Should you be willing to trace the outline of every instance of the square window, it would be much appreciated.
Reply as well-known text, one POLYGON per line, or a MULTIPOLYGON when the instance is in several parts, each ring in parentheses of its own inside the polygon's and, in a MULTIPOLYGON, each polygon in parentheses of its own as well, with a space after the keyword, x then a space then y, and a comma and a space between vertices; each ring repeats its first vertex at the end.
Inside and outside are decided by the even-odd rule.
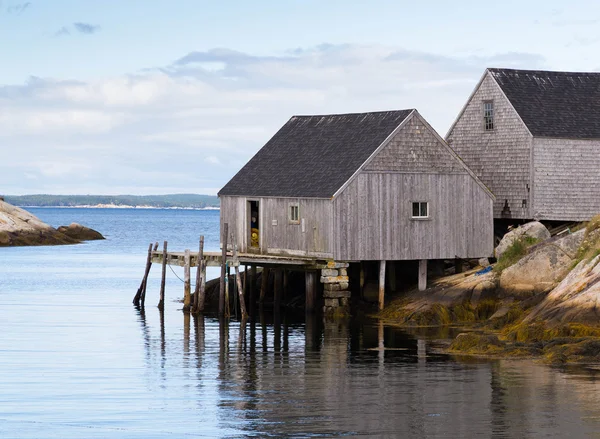
POLYGON ((299 205, 297 204, 290 204, 289 207, 289 219, 290 223, 297 224, 299 224, 300 220, 299 215, 299 205))
POLYGON ((419 218, 417 219, 429 218, 429 213, 428 202, 413 202, 412 205, 412 218, 419 218))
POLYGON ((483 106, 484 131, 494 131, 494 105, 493 101, 484 101, 483 106))

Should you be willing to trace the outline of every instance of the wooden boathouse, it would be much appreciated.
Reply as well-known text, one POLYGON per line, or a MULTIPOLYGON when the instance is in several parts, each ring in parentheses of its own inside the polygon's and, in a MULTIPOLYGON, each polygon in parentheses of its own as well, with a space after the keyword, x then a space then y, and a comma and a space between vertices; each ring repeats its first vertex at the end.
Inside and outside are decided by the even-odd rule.
POLYGON ((420 289, 426 289, 427 261, 489 257, 493 250, 493 194, 415 109, 397 111, 292 117, 219 192, 221 203, 221 236, 227 240, 227 228, 232 234, 245 265, 278 267, 278 261, 295 260, 306 270, 307 302, 314 293, 308 290, 316 278, 315 269, 319 269, 326 310, 347 304, 350 296, 348 266, 375 260, 379 267, 379 306, 383 307, 386 271, 400 261, 418 261, 418 284, 420 289))
POLYGON ((579 221, 589 220, 600 211, 600 73, 539 71, 489 68, 485 72, 445 138, 448 143, 497 197, 494 207, 494 217, 505 222, 512 220, 579 221))

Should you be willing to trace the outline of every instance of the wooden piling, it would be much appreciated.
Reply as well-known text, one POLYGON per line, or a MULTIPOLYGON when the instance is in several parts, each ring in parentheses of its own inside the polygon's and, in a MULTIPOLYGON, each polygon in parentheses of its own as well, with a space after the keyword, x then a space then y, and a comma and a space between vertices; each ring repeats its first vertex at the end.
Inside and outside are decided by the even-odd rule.
POLYGON ((261 287, 259 301, 261 303, 263 303, 265 298, 267 289, 268 289, 269 283, 270 269, 266 267, 264 267, 262 272, 261 279, 261 287))
POLYGON ((274 278, 274 312, 278 314, 281 303, 282 289, 282 269, 278 268, 279 269, 275 269, 274 278))
MULTIPOLYGON (((200 297, 200 293, 202 281, 202 275, 204 263, 203 251, 204 247, 204 237, 202 234, 199 241, 199 250, 197 263, 196 278, 196 283, 194 293, 194 304, 192 309, 195 314, 199 312, 200 297)), ((204 304, 204 298, 202 298, 202 304, 204 304)))
POLYGON ((133 300, 133 304, 140 307, 140 301, 142 306, 143 306, 142 296, 150 269, 151 265, 152 251, 153 245, 151 242, 149 245, 146 265, 143 278, 136 294, 133 300))
POLYGON ((219 307, 219 316, 223 316, 225 311, 225 287, 226 267, 227 249, 228 227, 228 223, 223 223, 222 244, 222 250, 221 271, 220 284, 219 307))
POLYGON ((228 317, 231 315, 230 308, 229 282, 231 274, 230 271, 230 266, 228 261, 226 264, 225 292, 225 316, 228 317))
POLYGON ((184 302, 183 311, 190 311, 191 296, 190 269, 191 261, 190 250, 186 248, 184 255, 184 302))
POLYGON ((360 261, 360 268, 359 281, 360 295, 361 299, 364 299, 364 295, 365 277, 365 270, 364 263, 360 261))
POLYGON ((379 285, 379 310, 383 310, 385 303, 384 294, 385 296, 385 280, 386 264, 386 260, 380 261, 379 285))
POLYGON ((164 309, 165 286, 166 282, 166 277, 167 255, 167 241, 164 241, 163 246, 162 264, 161 277, 160 294, 158 306, 159 309, 164 309))
POLYGON ((239 271, 239 267, 237 249, 237 244, 234 244, 233 251, 233 258, 235 263, 236 261, 235 268, 235 272, 238 290, 241 318, 244 323, 248 315, 246 309, 244 295, 244 290, 242 286, 241 279, 239 271))
POLYGON ((387 268, 387 272, 390 290, 392 292, 396 292, 396 262, 392 261, 389 261, 386 268, 387 268))
POLYGON ((316 271, 305 271, 305 309, 307 313, 313 312, 315 308, 316 296, 316 271))
POLYGON ((427 260, 419 260, 418 281, 418 287, 419 291, 424 291, 427 287, 427 260))

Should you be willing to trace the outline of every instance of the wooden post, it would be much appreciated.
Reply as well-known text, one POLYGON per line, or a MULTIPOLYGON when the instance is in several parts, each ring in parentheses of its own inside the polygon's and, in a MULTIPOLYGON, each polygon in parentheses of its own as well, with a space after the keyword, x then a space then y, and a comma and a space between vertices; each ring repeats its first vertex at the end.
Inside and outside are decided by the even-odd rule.
POLYGON ((283 269, 282 292, 282 299, 285 303, 287 298, 288 280, 289 274, 288 270, 283 269))
POLYGON ((194 293, 194 299, 193 312, 195 313, 199 312, 200 292, 202 280, 202 276, 204 261, 203 255, 204 241, 204 237, 202 234, 199 241, 199 250, 197 262, 196 279, 196 283, 194 293))
POLYGON ((252 265, 251 268, 251 274, 249 288, 249 300, 251 309, 254 309, 253 308, 255 301, 256 280, 257 278, 257 269, 256 265, 252 265))
POLYGON ((360 295, 361 299, 364 299, 364 294, 365 278, 366 276, 364 264, 363 262, 360 262, 360 272, 359 277, 360 295))
POLYGON ((223 316, 225 311, 225 285, 226 269, 227 247, 228 227, 228 223, 223 223, 222 244, 222 249, 221 270, 220 285, 219 306, 219 310, 218 312, 219 316, 223 316))
POLYGON ((229 282, 230 278, 231 275, 230 270, 229 260, 226 264, 226 269, 225 290, 225 316, 229 318, 231 314, 230 309, 229 282))
POLYGON ((250 266, 246 265, 244 267, 243 286, 244 297, 247 298, 248 296, 249 289, 248 285, 249 277, 248 273, 249 267, 250 266))
POLYGON ((159 309, 164 309, 164 303, 165 289, 166 277, 167 255, 167 241, 164 241, 163 246, 163 253, 162 266, 161 277, 160 294, 158 306, 159 309))
POLYGON ((392 292, 396 292, 396 262, 391 261, 390 260, 388 265, 387 263, 388 281, 389 279, 390 291, 392 292))
POLYGON ((152 244, 151 242, 148 249, 147 260, 143 278, 136 294, 134 297, 133 302, 134 305, 139 306, 141 297, 145 282, 149 272, 151 264, 152 250, 152 244))
POLYGON ((418 287, 419 291, 424 291, 427 287, 427 260, 419 260, 418 281, 418 287))
MULTIPOLYGON (((148 277, 152 263, 151 260, 151 253, 150 256, 150 261, 148 266, 148 270, 143 281, 143 288, 141 294, 141 305, 144 307, 147 288, 147 283, 148 277)), ((157 241, 153 246, 153 251, 157 251, 159 245, 157 241)))
POLYGON ((203 259, 202 266, 201 281, 199 293, 199 299, 198 303, 197 312, 201 312, 204 311, 205 304, 206 288, 206 268, 207 264, 203 259))
POLYGON ((186 248, 184 255, 184 302, 183 311, 190 311, 191 296, 190 269, 191 261, 190 250, 186 248))
POLYGON ((261 286, 259 302, 263 304, 265 296, 269 285, 269 281, 270 269, 264 266, 261 277, 261 286))
POLYGON ((454 261, 455 269, 455 274, 457 274, 462 273, 464 269, 463 260, 458 258, 457 257, 454 261))
POLYGON ((307 312, 313 312, 315 308, 316 296, 316 271, 305 271, 305 296, 306 303, 305 307, 307 312))
POLYGON ((246 309, 244 295, 244 291, 242 286, 241 279, 239 271, 239 264, 237 250, 237 244, 234 244, 233 254, 234 262, 236 263, 235 267, 235 271, 238 289, 239 300, 240 304, 240 310, 242 322, 244 322, 248 316, 246 309))
POLYGON ((384 296, 385 294, 385 280, 386 264, 386 260, 380 261, 379 285, 379 310, 383 310, 385 302, 384 296))
POLYGON ((282 269, 279 268, 275 270, 274 277, 274 312, 278 314, 281 303, 281 299, 282 291, 281 293, 282 285, 282 269))

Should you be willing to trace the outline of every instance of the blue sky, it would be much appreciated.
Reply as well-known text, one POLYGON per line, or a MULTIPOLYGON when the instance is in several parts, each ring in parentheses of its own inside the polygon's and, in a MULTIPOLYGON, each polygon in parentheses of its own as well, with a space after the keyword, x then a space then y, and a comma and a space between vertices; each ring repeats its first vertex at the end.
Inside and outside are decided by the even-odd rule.
POLYGON ((241 1, 35 0, 0 0, 0 146, 4 160, 0 161, 0 192, 11 194, 42 193, 144 194, 182 192, 215 193, 274 133, 291 115, 417 108, 443 136, 487 66, 592 71, 600 70, 600 1, 514 1, 356 1, 320 0, 241 1))

